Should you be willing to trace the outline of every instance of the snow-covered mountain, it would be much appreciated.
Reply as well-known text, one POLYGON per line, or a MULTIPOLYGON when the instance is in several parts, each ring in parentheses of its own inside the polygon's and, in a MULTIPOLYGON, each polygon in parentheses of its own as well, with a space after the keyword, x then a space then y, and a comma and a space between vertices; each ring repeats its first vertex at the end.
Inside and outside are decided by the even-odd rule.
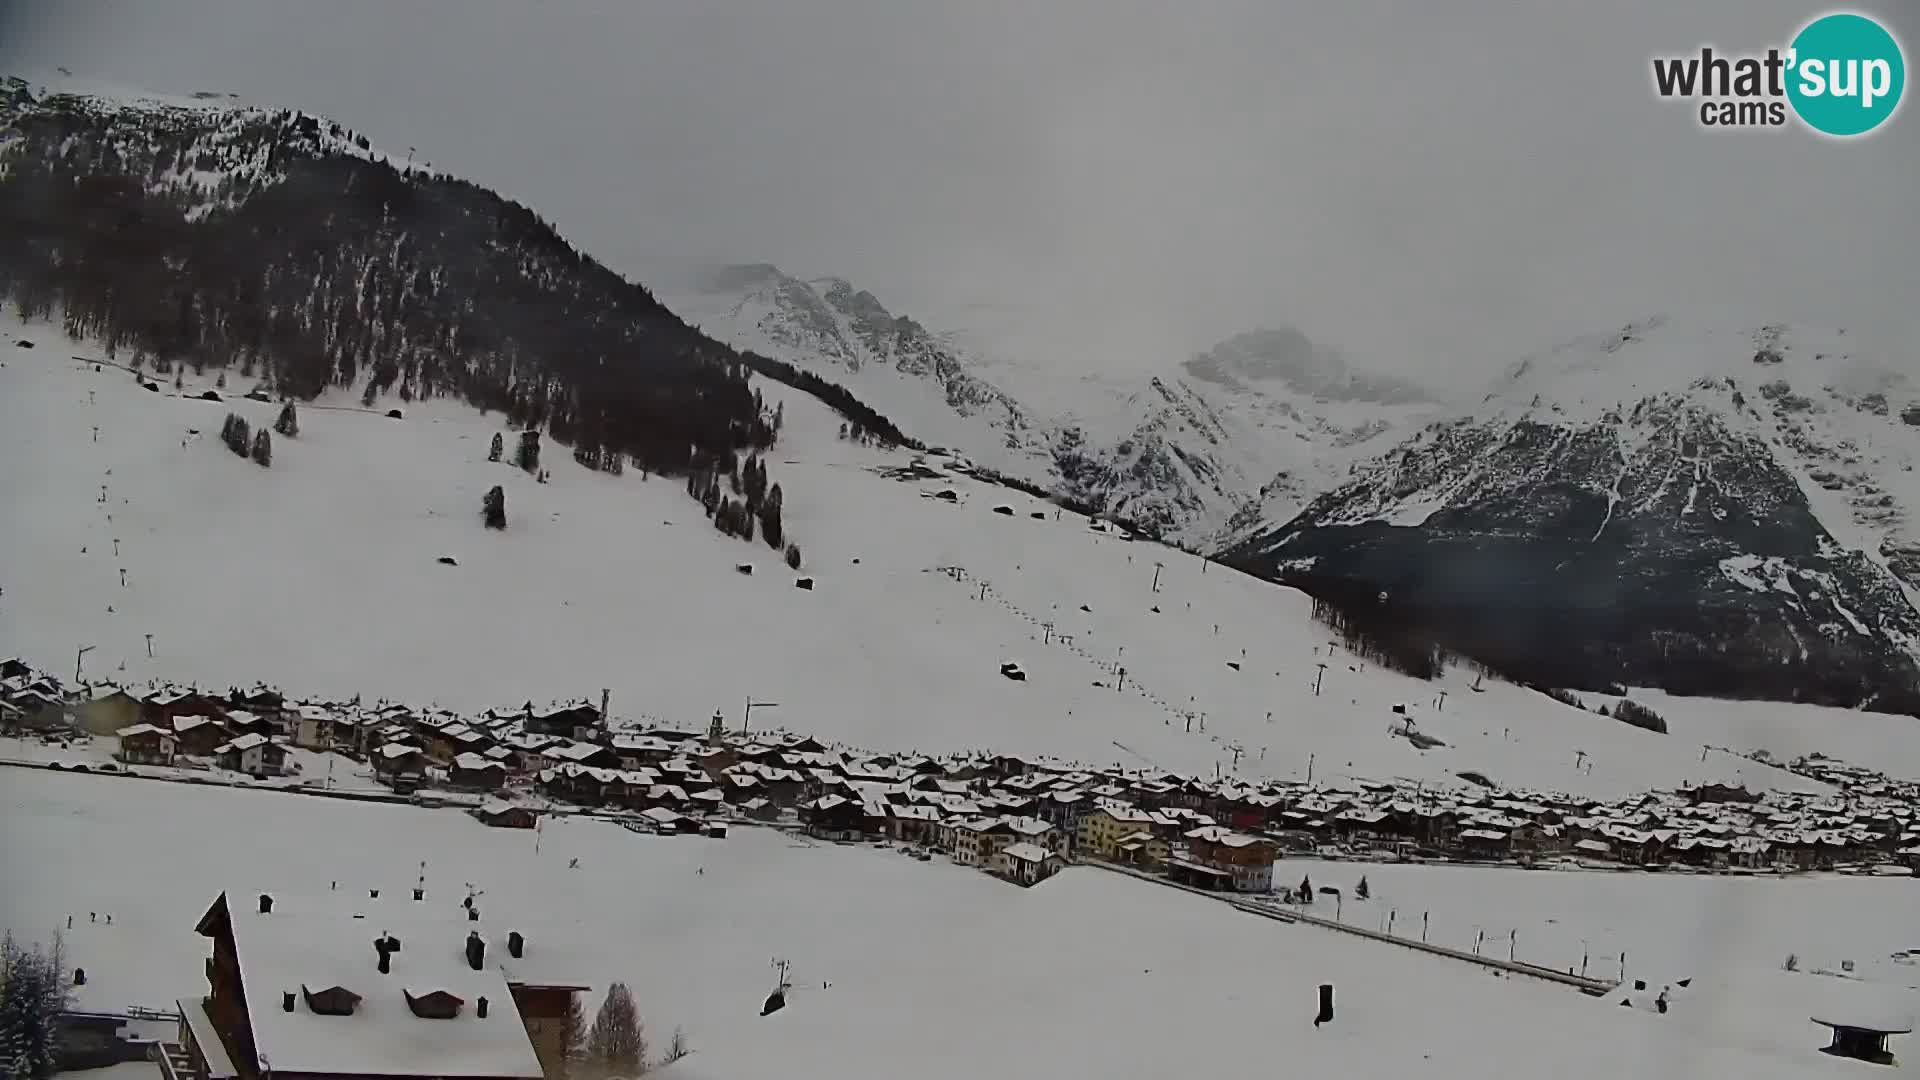
POLYGON ((1911 705, 1920 672, 1920 536, 1913 516, 1920 510, 1920 387, 1906 373, 1920 369, 1919 357, 1864 354, 1844 332, 1780 326, 1730 329, 1655 319, 1577 341, 1514 365, 1479 405, 1435 422, 1366 463, 1291 519, 1275 518, 1229 547, 1226 559, 1266 575, 1378 588, 1383 603, 1452 644, 1544 679, 1609 678, 1695 691, 1911 705))
POLYGON ((1010 356, 965 331, 937 332, 889 310, 872 294, 836 277, 802 280, 767 264, 694 267, 683 265, 646 272, 657 295, 692 324, 737 348, 768 355, 842 383, 919 439, 963 451, 979 462, 1180 541, 1203 545, 1234 520, 1299 506, 1329 483, 1358 445, 1432 411, 1431 397, 1411 383, 1355 374, 1338 354, 1289 329, 1245 333, 1160 374, 1061 378, 1042 356, 1010 356))

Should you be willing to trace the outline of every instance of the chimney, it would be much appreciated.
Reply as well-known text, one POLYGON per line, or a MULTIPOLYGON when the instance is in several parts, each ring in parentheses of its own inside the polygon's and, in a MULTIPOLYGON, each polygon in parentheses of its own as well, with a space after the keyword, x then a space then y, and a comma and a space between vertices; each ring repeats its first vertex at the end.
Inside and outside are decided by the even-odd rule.
POLYGON ((291 1013, 295 1011, 296 994, 290 991, 284 991, 282 997, 282 1008, 284 1012, 291 1013))
POLYGON ((509 932, 507 940, 507 947, 510 957, 517 959, 522 958, 524 950, 524 939, 521 933, 517 931, 509 932))
POLYGON ((258 911, 261 915, 271 913, 273 905, 273 899, 269 894, 263 893, 258 896, 258 911))
POLYGON ((488 1014, 488 1001, 486 997, 482 996, 478 998, 476 1006, 476 1018, 485 1019, 488 1014))
POLYGON ((466 958, 471 969, 477 971, 483 970, 485 944, 477 931, 470 931, 465 944, 465 950, 466 958))

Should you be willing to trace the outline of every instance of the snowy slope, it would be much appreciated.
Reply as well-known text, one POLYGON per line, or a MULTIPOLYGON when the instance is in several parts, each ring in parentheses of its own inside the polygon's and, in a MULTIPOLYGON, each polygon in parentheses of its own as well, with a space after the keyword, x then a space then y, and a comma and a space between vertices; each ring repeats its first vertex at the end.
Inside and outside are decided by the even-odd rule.
POLYGON ((1702 759, 1699 741, 1654 735, 1492 680, 1478 693, 1463 670, 1430 685, 1376 669, 1334 647, 1303 596, 1156 545, 1132 541, 929 460, 934 476, 911 473, 911 459, 838 439, 839 416, 775 383, 761 388, 785 406, 786 426, 767 463, 816 588, 804 592, 770 548, 717 535, 678 479, 589 472, 549 446, 550 484, 484 458, 500 422, 451 401, 413 402, 402 421, 355 409, 303 408, 299 438, 277 440, 270 470, 232 456, 212 435, 229 408, 266 425, 278 407, 244 400, 219 404, 142 390, 127 372, 69 359, 98 353, 44 325, 9 325, 0 370, 0 505, 0 651, 63 672, 86 644, 85 673, 133 682, 164 677, 219 687, 268 680, 299 696, 384 698, 469 709, 611 693, 615 718, 700 727, 715 709, 737 722, 745 697, 780 703, 753 720, 877 750, 990 750, 1187 771, 1340 780, 1355 776, 1446 783, 1473 769, 1504 785, 1616 795, 1714 778, 1796 790, 1817 784, 1725 754, 1702 759), (1396 703, 1448 746, 1422 752, 1389 732, 1396 703), (502 484, 510 525, 503 534, 480 527, 481 494, 502 484), (1000 677, 1004 661, 1022 665, 1025 683, 1000 677))
POLYGON ((1295 330, 1242 334, 1166 372, 1065 377, 1049 372, 1048 356, 1014 356, 975 333, 935 331, 887 310, 874 295, 838 278, 802 280, 767 264, 709 267, 663 262, 646 266, 643 274, 666 305, 711 336, 841 382, 925 443, 956 448, 983 464, 1047 487, 1180 540, 1204 544, 1238 515, 1296 509, 1326 486, 1354 455, 1352 447, 1421 419, 1435 408, 1427 393, 1405 382, 1355 375, 1336 353, 1313 345, 1295 330))
MULTIPOLYGON (((1807 695, 1849 704, 1912 692, 1919 623, 1914 512, 1920 509, 1920 385, 1912 381, 1913 358, 1858 351, 1844 332, 1778 327, 1734 329, 1655 318, 1613 333, 1582 339, 1516 365, 1479 405, 1434 423, 1355 469, 1353 476, 1292 519, 1274 519, 1239 541, 1229 558, 1269 574, 1294 569, 1359 579, 1430 606, 1466 611, 1542 642, 1535 624, 1557 621, 1591 655, 1593 676, 1682 687, 1696 658, 1759 627, 1747 644, 1805 678, 1807 695), (1678 634, 1678 642, 1651 646, 1651 635, 1678 634)), ((1708 654, 1692 690, 1727 690, 1744 676, 1708 654)), ((1761 695, 1800 692, 1800 687, 1767 685, 1761 695)), ((1526 648, 1495 641, 1496 653, 1526 648)))
MULTIPOLYGON (((818 845, 753 828, 724 839, 635 836, 608 822, 551 818, 538 836, 484 828, 458 812, 17 770, 0 791, 0 834, 11 857, 43 869, 0 891, 0 924, 41 939, 77 913, 66 947, 89 975, 83 1006, 156 1005, 201 991, 207 943, 192 927, 220 889, 275 894, 275 918, 358 913, 406 927, 407 950, 420 950, 436 925, 462 939, 469 928, 457 905, 471 883, 495 949, 511 929, 524 934, 528 977, 589 984, 588 1008, 611 980, 629 982, 656 1049, 680 1026, 695 1054, 660 1075, 693 1080, 975 1078, 983 1064, 1012 1079, 1288 1072, 1373 1078, 1515 1076, 1732 1080, 1867 1075, 1816 1051, 1826 1040, 1807 1016, 1864 995, 1911 1012, 1910 968, 1876 967, 1868 981, 1779 972, 1781 957, 1796 951, 1809 968, 1906 948, 1911 881, 1810 879, 1792 882, 1374 867, 1375 900, 1345 904, 1345 919, 1371 928, 1383 907, 1398 906, 1402 931, 1431 909, 1434 941, 1463 942, 1480 930, 1519 929, 1518 956, 1557 963, 1568 943, 1589 937, 1595 954, 1627 952, 1629 973, 1660 981, 1692 976, 1703 988, 1666 1017, 1350 936, 1243 915, 1215 901, 1084 867, 1025 891, 966 869, 863 846, 818 845), (783 1012, 760 1018, 776 957, 792 963, 793 996, 783 1012), (1336 1021, 1316 1031, 1311 1022, 1319 983, 1336 985, 1336 1021), (426 902, 404 900, 425 859, 426 902), (160 835, 196 837, 194 844, 139 843, 160 835), (115 851, 117 858, 71 859, 73 851, 115 851), (88 911, 114 914, 112 927, 89 922, 88 911)), ((1282 864, 1348 889, 1361 867, 1282 864)))

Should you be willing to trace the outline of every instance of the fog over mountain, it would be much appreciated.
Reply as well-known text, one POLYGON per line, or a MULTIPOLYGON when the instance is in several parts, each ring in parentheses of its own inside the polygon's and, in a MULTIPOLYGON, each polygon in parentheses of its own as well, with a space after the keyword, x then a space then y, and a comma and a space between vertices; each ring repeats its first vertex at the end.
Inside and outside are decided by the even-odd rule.
MULTIPOLYGON (((1919 335, 1920 217, 1912 212, 1909 180, 1920 168, 1920 121, 1907 114, 1864 142, 1839 144, 1795 130, 1709 135, 1683 105, 1654 98, 1648 59, 1698 48, 1759 49, 1783 41, 1812 11, 1784 0, 1527 7, 1491 3, 1288 5, 1231 0, 1175 7, 1132 0, 906 6, 871 0, 742 0, 721 14, 695 5, 526 4, 500 0, 338 0, 14 0, 0 5, 0 70, 68 68, 77 76, 171 92, 216 91, 329 116, 400 152, 528 201, 580 247, 620 270, 671 254, 842 276, 931 327, 976 332, 995 351, 1079 373, 1171 369, 1229 336, 1258 327, 1290 326, 1356 360, 1434 385, 1485 375, 1542 344, 1681 305, 1729 325, 1806 321, 1898 341, 1919 335)), ((1920 8, 1894 0, 1858 5, 1887 19, 1910 45, 1920 41, 1920 8)))

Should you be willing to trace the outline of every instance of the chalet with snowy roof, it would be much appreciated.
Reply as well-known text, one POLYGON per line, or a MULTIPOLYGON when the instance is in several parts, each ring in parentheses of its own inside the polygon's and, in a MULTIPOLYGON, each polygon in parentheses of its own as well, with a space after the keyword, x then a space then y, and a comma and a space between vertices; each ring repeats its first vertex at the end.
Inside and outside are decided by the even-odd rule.
POLYGON ((199 714, 178 714, 168 716, 160 722, 149 721, 155 726, 172 728, 177 744, 177 751, 180 755, 195 757, 210 757, 214 755, 218 747, 228 741, 229 734, 223 725, 211 715, 199 714))
POLYGON ((1064 861, 1058 853, 1033 843, 1019 842, 1007 845, 993 856, 991 867, 995 873, 1017 884, 1030 887, 1052 876, 1063 867, 1064 861))
POLYGON ((257 776, 278 775, 284 771, 286 756, 285 747, 272 741, 268 736, 257 732, 248 732, 237 736, 215 748, 214 756, 221 768, 257 776))
POLYGON ((950 828, 951 850, 954 861, 963 865, 990 867, 999 853, 1019 838, 1005 819, 994 817, 977 817, 953 823, 950 828))
POLYGON ((417 783, 424 777, 427 757, 418 747, 406 742, 388 742, 379 747, 371 756, 370 760, 376 774, 391 783, 417 783))
POLYGON ((475 790, 496 790, 506 785, 507 769, 504 764, 477 753, 465 752, 455 756, 449 766, 448 781, 452 786, 475 790))
POLYGON ((590 738, 601 726, 601 717, 598 707, 582 701, 538 709, 528 707, 523 726, 527 732, 582 740, 590 738))
POLYGON ((538 825, 538 812, 532 808, 524 805, 491 800, 470 811, 471 815, 486 825, 497 828, 532 829, 538 825))
POLYGON ((175 717, 198 716, 217 719, 225 717, 226 705, 222 699, 195 691, 176 688, 165 688, 146 695, 142 700, 142 720, 160 726, 170 726, 175 717))
POLYGON ((868 821, 866 811, 860 802, 838 795, 826 795, 802 803, 799 808, 800 819, 809 835, 830 839, 852 839, 868 834, 868 821))
POLYGON ((151 724, 140 723, 124 727, 116 733, 119 740, 119 749, 116 757, 124 763, 135 764, 172 765, 176 752, 176 741, 172 732, 151 724))
POLYGON ((1273 872, 1277 849, 1271 840, 1217 826, 1207 826, 1185 833, 1185 860, 1224 875, 1227 883, 1235 891, 1250 893, 1272 892, 1273 872))
POLYGON ((484 936, 484 929, 452 915, 452 909, 369 904, 367 913, 318 908, 296 914, 279 909, 271 895, 229 892, 218 897, 196 927, 213 945, 205 966, 208 994, 179 1002, 187 1069, 174 1071, 177 1080, 241 1080, 432 1077, 447 1080, 528 1080, 556 1074, 563 1061, 557 1039, 567 1005, 582 987, 531 975, 539 966, 521 933, 509 933, 503 951, 484 936))

